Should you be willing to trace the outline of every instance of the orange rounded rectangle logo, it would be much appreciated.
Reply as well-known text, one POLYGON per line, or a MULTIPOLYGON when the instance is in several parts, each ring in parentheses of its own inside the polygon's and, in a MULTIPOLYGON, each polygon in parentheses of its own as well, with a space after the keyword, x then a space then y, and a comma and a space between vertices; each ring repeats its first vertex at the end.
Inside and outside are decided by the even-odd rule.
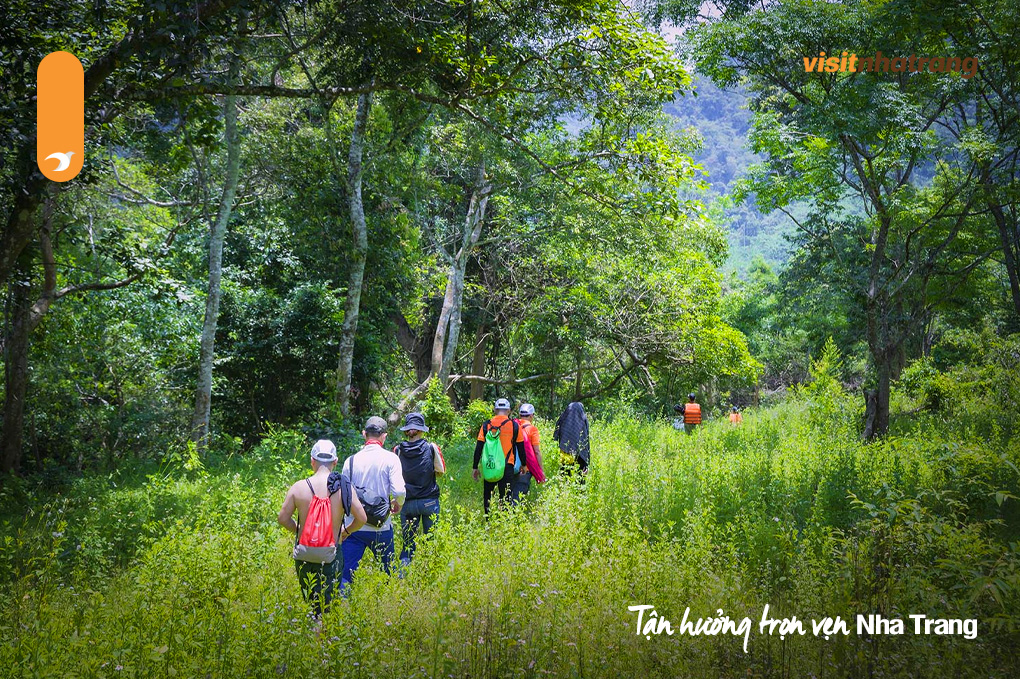
POLYGON ((53 181, 64 182, 76 177, 84 166, 84 72, 81 63, 72 53, 59 51, 48 55, 41 61, 37 70, 37 164, 42 174, 53 181))

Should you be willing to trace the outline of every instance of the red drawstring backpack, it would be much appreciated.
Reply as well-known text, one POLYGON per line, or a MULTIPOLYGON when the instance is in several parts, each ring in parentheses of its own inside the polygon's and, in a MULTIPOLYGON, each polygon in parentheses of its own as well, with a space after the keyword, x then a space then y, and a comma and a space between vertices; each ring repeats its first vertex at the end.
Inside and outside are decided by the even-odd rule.
POLYGON ((336 556, 336 545, 333 535, 331 501, 329 497, 320 497, 316 495, 310 481, 306 480, 312 495, 304 526, 299 532, 299 538, 293 550, 293 559, 301 561, 324 564, 332 562, 336 556))

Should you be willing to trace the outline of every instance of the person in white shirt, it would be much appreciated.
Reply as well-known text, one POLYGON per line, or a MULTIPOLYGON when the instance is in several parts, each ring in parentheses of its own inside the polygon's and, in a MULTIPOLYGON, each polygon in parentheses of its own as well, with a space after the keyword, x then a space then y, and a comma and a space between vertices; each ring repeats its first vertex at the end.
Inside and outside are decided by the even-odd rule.
POLYGON ((345 593, 366 549, 371 549, 379 559, 386 573, 390 573, 390 566, 394 556, 394 531, 391 515, 399 513, 405 497, 405 487, 400 460, 396 454, 384 448, 387 425, 384 419, 374 416, 368 419, 362 433, 365 440, 365 446, 346 460, 343 466, 343 474, 349 478, 366 512, 367 522, 341 543, 343 558, 343 568, 341 580, 341 591, 345 593))

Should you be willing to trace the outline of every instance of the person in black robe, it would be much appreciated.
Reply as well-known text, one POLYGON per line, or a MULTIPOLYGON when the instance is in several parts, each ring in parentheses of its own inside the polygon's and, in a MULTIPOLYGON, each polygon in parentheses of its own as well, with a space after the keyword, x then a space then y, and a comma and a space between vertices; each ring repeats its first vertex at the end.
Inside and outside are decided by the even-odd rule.
POLYGON ((554 431, 553 438, 558 442, 561 455, 561 471, 568 476, 572 475, 576 469, 582 483, 590 463, 589 421, 582 404, 576 401, 570 403, 558 418, 554 431))

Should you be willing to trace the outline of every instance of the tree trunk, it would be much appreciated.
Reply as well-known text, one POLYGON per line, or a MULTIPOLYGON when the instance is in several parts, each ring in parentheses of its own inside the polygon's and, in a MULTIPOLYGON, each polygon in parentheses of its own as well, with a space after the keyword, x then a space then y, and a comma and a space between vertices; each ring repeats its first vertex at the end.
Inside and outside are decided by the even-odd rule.
POLYGON ((890 418, 890 404, 892 368, 891 357, 887 352, 885 359, 878 367, 878 381, 876 391, 876 408, 874 432, 878 436, 883 436, 888 433, 890 418))
MULTIPOLYGON (((555 379, 550 381, 548 407, 552 413, 556 410, 557 401, 556 396, 556 388, 557 384, 555 379)), ((552 358, 552 371, 554 374, 558 374, 558 366, 559 346, 553 346, 550 351, 552 358)))
POLYGON ((1016 224, 1010 224, 1001 206, 989 197, 988 204, 998 228, 1004 264, 1007 271, 1015 313, 1020 317, 1020 276, 1018 276, 1016 250, 1018 229, 1016 224))
POLYGON ((936 315, 932 315, 924 325, 921 346, 921 355, 924 357, 930 357, 937 335, 938 324, 936 315))
POLYGON ((864 393, 866 406, 865 413, 865 423, 863 436, 865 440, 872 440, 875 436, 875 423, 877 412, 877 389, 866 389, 864 393))
POLYGON ((56 295, 57 273, 50 233, 58 188, 52 185, 44 192, 48 197, 44 204, 39 239, 44 271, 44 289, 39 299, 33 304, 31 300, 31 275, 26 273, 23 281, 15 281, 12 286, 12 316, 9 326, 9 331, 4 343, 5 397, 2 441, 0 445, 2 456, 0 471, 7 473, 18 472, 23 450, 24 408, 28 383, 28 363, 31 334, 47 312, 56 295))
MULTIPOLYGON (((877 374, 877 384, 873 394, 868 397, 867 407, 873 408, 868 417, 864 433, 864 439, 869 440, 885 435, 888 429, 889 417, 889 393, 891 369, 890 362, 891 356, 890 345, 890 302, 883 287, 881 273, 882 262, 885 255, 892 219, 883 213, 879 218, 879 224, 872 237, 874 247, 869 268, 869 279, 865 304, 867 340, 877 374)), ((881 207, 881 202, 875 195, 873 203, 881 207)))
POLYGON ((583 380, 582 358, 580 353, 577 353, 575 357, 576 370, 575 377, 573 401, 580 401, 582 396, 583 380))
POLYGON ((420 384, 428 379, 431 373, 431 347, 421 335, 424 334, 424 328, 422 333, 416 333, 410 326, 403 314, 398 312, 390 315, 397 328, 396 337, 398 343, 410 357, 415 371, 416 382, 420 384))
POLYGON ((387 420, 390 426, 395 426, 403 415, 407 413, 409 408, 415 401, 427 388, 431 381, 431 377, 428 377, 417 386, 406 394, 393 411, 388 415, 387 420))
MULTIPOLYGON (((211 227, 209 250, 209 277, 204 321, 200 344, 199 371, 196 390, 195 405, 191 423, 191 436, 200 451, 204 451, 208 445, 210 431, 211 393, 215 343, 221 294, 223 245, 236 194, 240 163, 240 143, 238 137, 236 96, 226 95, 224 103, 224 138, 227 151, 226 175, 216 218, 211 227)), ((230 82, 236 81, 239 68, 239 61, 235 54, 230 67, 230 82)))
POLYGON ((358 99, 348 158, 347 186, 348 202, 354 237, 351 267, 348 280, 344 319, 340 334, 336 397, 338 409, 341 416, 346 417, 350 414, 350 395, 354 347, 360 311, 360 305, 368 247, 368 235, 362 195, 363 157, 367 126, 371 102, 371 95, 363 92, 358 99))
POLYGON ((28 374, 28 358, 30 325, 29 321, 31 310, 30 287, 27 282, 16 281, 12 286, 11 315, 9 330, 4 345, 5 386, 6 388, 4 410, 2 448, 2 472, 7 473, 18 472, 21 463, 24 413, 24 402, 27 390, 28 374))
POLYGON ((873 390, 866 391, 866 421, 864 438, 869 441, 887 434, 889 424, 890 392, 895 360, 900 348, 899 344, 893 341, 889 305, 883 295, 878 298, 869 298, 866 306, 868 343, 876 373, 876 384, 873 390))
POLYGON ((869 391, 866 395, 866 423, 864 437, 868 441, 883 436, 888 433, 890 418, 890 402, 892 367, 889 353, 885 351, 883 356, 875 357, 876 363, 877 383, 875 389, 869 391))
POLYGON ((431 356, 431 375, 440 376, 445 372, 448 376, 449 370, 443 370, 447 331, 449 327, 454 308, 460 301, 457 289, 462 282, 464 273, 460 268, 458 260, 454 259, 450 264, 447 283, 436 329, 434 335, 431 356))
POLYGON ((451 259, 447 285, 433 342, 432 353, 432 374, 438 376, 445 386, 451 371, 452 363, 456 356, 457 343, 459 338, 463 300, 464 282, 468 260, 480 237, 484 222, 488 200, 492 191, 492 184, 485 178, 485 164, 483 160, 479 165, 465 220, 461 246, 451 259))
MULTIPOLYGON (((0 235, 0 284, 7 282, 11 273, 15 271, 19 257, 32 240, 36 231, 36 209, 45 198, 47 181, 32 162, 27 143, 19 155, 17 167, 25 178, 23 183, 15 193, 14 204, 0 235)), ((30 142, 33 149, 35 145, 34 135, 30 142)))
MULTIPOLYGON (((477 375, 484 374, 485 366, 487 335, 486 326, 482 322, 478 328, 473 352, 472 367, 472 374, 477 375)), ((484 396, 484 389, 485 385, 479 381, 473 381, 471 385, 470 394, 470 400, 481 400, 484 396)))
MULTIPOLYGON (((451 268, 448 285, 449 309, 444 349, 442 337, 438 337, 433 349, 433 369, 441 383, 445 385, 448 380, 456 354, 461 325, 464 284, 467 263, 465 259, 454 264, 451 268), (435 370, 437 350, 439 351, 439 369, 435 370)), ((447 299, 444 297, 444 309, 447 305, 447 299)))

